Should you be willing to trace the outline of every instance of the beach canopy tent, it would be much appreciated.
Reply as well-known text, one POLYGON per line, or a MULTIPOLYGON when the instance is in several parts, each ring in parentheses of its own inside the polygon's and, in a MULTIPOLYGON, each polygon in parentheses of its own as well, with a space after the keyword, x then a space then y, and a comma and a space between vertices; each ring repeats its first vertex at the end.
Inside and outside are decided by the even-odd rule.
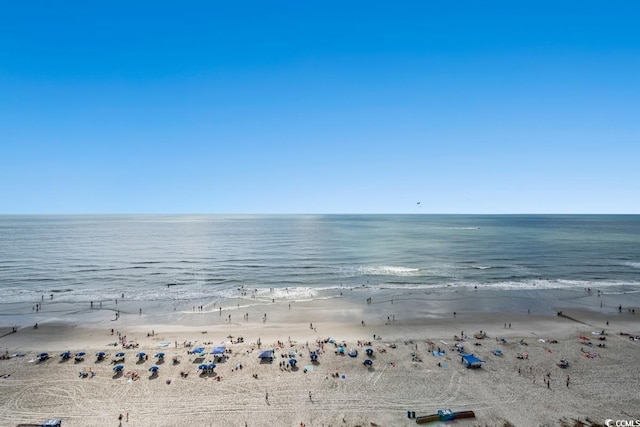
POLYGON ((155 365, 154 365, 149 368, 148 369, 149 372, 157 373, 159 369, 159 367, 155 365))
POLYGON ((363 364, 367 366, 371 366, 373 365, 373 361, 370 359, 365 359, 363 363, 363 364))
POLYGON ((163 359, 165 357, 165 353, 163 352, 159 352, 154 355, 154 357, 161 359, 163 359))
POLYGON ((481 367, 481 363, 484 362, 484 361, 476 357, 472 354, 465 354, 467 355, 462 355, 462 361, 467 368, 479 368, 481 367))
POLYGON ((226 349, 226 347, 224 346, 218 346, 213 349, 210 354, 218 355, 219 354, 221 355, 225 353, 226 349))
POLYGON ((260 353, 258 357, 261 359, 266 360, 264 359, 273 360, 274 355, 274 351, 272 350, 265 350, 260 353))
POLYGON ((116 365, 113 369, 113 371, 117 372, 121 372, 124 368, 124 365, 116 365))
POLYGON ((200 354, 204 353, 205 349, 204 347, 198 347, 193 350, 192 351, 193 354, 200 354))

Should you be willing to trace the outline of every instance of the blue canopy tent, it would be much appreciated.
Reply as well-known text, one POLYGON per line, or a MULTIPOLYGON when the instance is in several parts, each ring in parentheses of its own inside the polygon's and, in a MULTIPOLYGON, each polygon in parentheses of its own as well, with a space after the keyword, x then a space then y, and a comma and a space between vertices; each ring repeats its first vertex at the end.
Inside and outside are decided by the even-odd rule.
POLYGON ((263 360, 273 361, 274 355, 274 351, 272 350, 265 350, 260 353, 258 357, 262 360, 265 361, 263 360))
POLYGON ((225 353, 226 349, 226 347, 224 346, 218 346, 213 349, 210 354, 218 355, 222 355, 225 353))
POLYGON ((124 369, 124 365, 116 365, 113 369, 114 372, 120 372, 124 369))
POLYGON ((193 354, 202 355, 204 353, 205 349, 204 347, 197 347, 190 352, 193 354))
POLYGON ((481 367, 481 363, 485 362, 484 361, 476 357, 472 354, 465 354, 467 355, 462 355, 462 361, 467 368, 479 368, 481 367))

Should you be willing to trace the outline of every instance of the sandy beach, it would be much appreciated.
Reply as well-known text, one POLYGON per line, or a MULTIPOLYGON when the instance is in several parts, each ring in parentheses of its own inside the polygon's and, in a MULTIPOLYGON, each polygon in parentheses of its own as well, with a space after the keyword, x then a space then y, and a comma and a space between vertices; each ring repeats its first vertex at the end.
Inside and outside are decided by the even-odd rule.
POLYGON ((407 411, 423 416, 444 409, 475 412, 476 419, 454 421, 454 425, 513 426, 561 425, 562 420, 581 419, 603 424, 606 419, 639 419, 637 391, 640 386, 640 375, 634 367, 640 353, 640 342, 619 333, 640 335, 640 324, 635 314, 613 310, 603 313, 568 307, 562 312, 573 319, 550 313, 505 312, 497 313, 465 311, 447 316, 431 317, 403 310, 402 302, 385 302, 384 307, 338 299, 258 304, 245 311, 240 305, 222 310, 213 308, 161 314, 124 313, 115 322, 110 311, 96 310, 94 323, 47 322, 0 331, 0 349, 11 358, 0 361, 0 426, 40 422, 47 418, 62 418, 64 426, 119 426, 118 414, 122 414, 122 425, 143 426, 268 426, 407 426, 416 424, 407 411), (456 344, 485 361, 480 369, 465 369, 456 344), (65 351, 87 353, 83 361, 63 360, 59 355, 65 351), (122 374, 113 373, 115 354, 125 352, 122 374), (210 352, 215 346, 226 346, 226 357, 219 361, 210 352), (262 350, 275 350, 273 362, 261 361, 258 356, 262 350), (344 340, 345 351, 358 350, 357 357, 335 354, 344 340), (216 363, 213 373, 201 374, 199 364, 216 363), (373 349, 372 366, 364 366, 366 348, 373 349), (52 357, 40 362, 34 360, 41 351, 52 357), (206 347, 202 357, 190 352, 199 346, 206 347), (556 365, 562 358, 570 363, 565 370, 556 365), (99 350, 108 353, 104 361, 96 361, 99 350), (297 367, 286 366, 290 358, 297 358, 297 367), (135 358, 140 351, 148 354, 148 360, 135 358), (488 335, 481 340, 473 337, 482 330, 488 335), (153 364, 160 368, 155 376, 148 370, 153 364), (317 364, 310 360, 311 351, 318 353, 317 364), (152 356, 164 351, 164 363, 152 356), (434 357, 433 350, 445 353, 434 357), (492 354, 498 348, 503 356, 492 354))

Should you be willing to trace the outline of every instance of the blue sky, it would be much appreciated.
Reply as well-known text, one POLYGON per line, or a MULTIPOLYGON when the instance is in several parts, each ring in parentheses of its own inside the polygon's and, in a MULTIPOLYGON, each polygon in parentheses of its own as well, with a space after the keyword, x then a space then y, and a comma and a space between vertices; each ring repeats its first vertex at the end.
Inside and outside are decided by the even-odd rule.
POLYGON ((640 213, 640 7, 637 2, 465 2, 290 1, 278 2, 100 2, 0 1, 0 213, 640 213))

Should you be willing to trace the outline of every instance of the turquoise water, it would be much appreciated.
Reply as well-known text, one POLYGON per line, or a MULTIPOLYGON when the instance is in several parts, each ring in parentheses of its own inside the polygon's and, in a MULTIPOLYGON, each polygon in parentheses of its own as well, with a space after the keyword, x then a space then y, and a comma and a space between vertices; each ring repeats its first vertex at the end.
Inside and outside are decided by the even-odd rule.
POLYGON ((126 292, 129 298, 145 300, 185 300, 236 295, 239 287, 263 291, 273 287, 277 293, 291 298, 344 287, 365 286, 374 289, 431 289, 477 288, 484 291, 543 289, 582 289, 586 287, 618 292, 640 291, 640 216, 480 216, 390 215, 200 216, 178 215, 124 216, 0 216, 0 294, 2 303, 35 302, 53 293, 57 301, 79 302, 111 300, 126 292))

